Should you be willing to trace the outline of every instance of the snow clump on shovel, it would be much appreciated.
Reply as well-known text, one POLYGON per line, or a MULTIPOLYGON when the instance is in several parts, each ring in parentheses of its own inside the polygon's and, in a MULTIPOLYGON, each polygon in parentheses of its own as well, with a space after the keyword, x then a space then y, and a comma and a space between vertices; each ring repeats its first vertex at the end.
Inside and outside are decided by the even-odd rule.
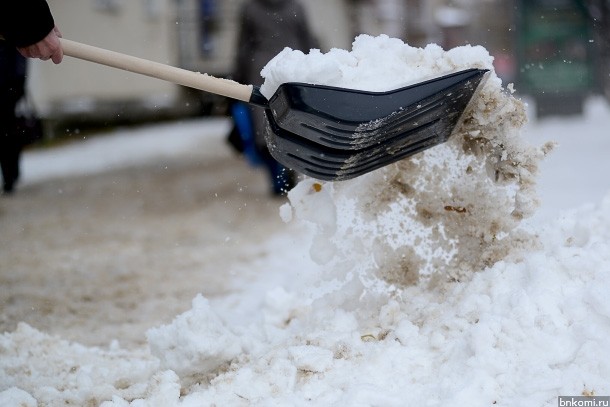
MULTIPOLYGON (((308 179, 289 194, 291 208, 299 219, 299 214, 310 214, 301 218, 315 225, 317 232, 311 248, 312 258, 322 264, 331 263, 330 270, 359 268, 369 278, 372 270, 386 282, 400 286, 415 284, 424 278, 431 282, 461 280, 510 256, 518 258, 521 248, 535 246, 535 238, 518 228, 521 221, 534 213, 538 203, 535 187, 538 164, 552 146, 533 147, 521 137, 520 130, 527 121, 524 104, 504 88, 493 67, 493 58, 484 47, 466 45, 446 51, 434 43, 422 48, 411 47, 398 39, 381 36, 360 35, 355 40, 351 51, 333 49, 326 54, 314 49, 307 54, 286 48, 261 71, 265 81, 260 90, 269 97, 283 82, 301 82, 372 91, 387 91, 469 68, 490 69, 489 77, 474 98, 462 121, 448 142, 353 180, 326 184, 308 179), (320 208, 320 193, 327 194, 332 210, 320 208)), ((285 207, 281 211, 284 220, 292 219, 291 210, 285 207)))

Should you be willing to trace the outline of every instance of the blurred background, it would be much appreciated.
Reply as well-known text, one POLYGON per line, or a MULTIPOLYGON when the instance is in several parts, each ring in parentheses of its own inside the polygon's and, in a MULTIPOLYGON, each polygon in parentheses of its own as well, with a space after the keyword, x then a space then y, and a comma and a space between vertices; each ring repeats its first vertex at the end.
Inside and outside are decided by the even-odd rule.
MULTIPOLYGON (((507 84, 513 82, 518 93, 529 97, 534 103, 536 116, 581 114, 585 100, 592 95, 602 95, 610 101, 610 0, 302 0, 314 33, 323 51, 334 47, 349 49, 353 38, 360 33, 383 34, 399 38, 414 46, 437 43, 446 49, 466 44, 484 45, 494 57, 497 72, 507 84)), ((48 0, 65 38, 180 67, 227 78, 233 72, 238 28, 238 9, 245 0, 80 0, 48 0)), ((226 100, 206 93, 67 57, 59 66, 37 61, 31 62, 28 88, 38 114, 44 118, 46 139, 67 135, 90 123, 106 126, 118 123, 138 122, 183 117, 226 114, 226 100)))

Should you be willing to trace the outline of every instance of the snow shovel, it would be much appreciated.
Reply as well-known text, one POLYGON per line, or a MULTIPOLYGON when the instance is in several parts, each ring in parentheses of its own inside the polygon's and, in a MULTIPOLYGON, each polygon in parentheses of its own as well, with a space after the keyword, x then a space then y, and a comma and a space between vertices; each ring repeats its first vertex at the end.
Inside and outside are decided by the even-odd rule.
POLYGON ((317 179, 335 181, 354 178, 444 142, 449 138, 487 73, 485 69, 469 69, 387 92, 370 92, 336 87, 298 83, 283 83, 269 100, 262 95, 258 87, 211 76, 67 40, 61 39, 65 55, 152 77, 242 101, 264 108, 269 126, 266 142, 273 157, 286 167, 317 179))

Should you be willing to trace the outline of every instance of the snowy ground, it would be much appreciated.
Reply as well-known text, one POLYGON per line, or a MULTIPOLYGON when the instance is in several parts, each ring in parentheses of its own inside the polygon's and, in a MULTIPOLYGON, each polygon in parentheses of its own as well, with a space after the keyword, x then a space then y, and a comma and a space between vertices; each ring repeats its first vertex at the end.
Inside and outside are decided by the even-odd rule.
POLYGON ((53 149, 28 151, 23 158, 23 182, 14 196, 0 198, 0 332, 0 405, 117 405, 255 405, 335 405, 372 406, 425 405, 557 405, 557 395, 610 394, 610 305, 610 212, 609 107, 603 101, 591 99, 584 117, 546 119, 529 123, 523 134, 536 145, 554 139, 560 146, 544 161, 538 182, 543 205, 527 225, 541 236, 542 245, 520 261, 503 261, 464 284, 457 283, 441 292, 417 285, 404 290, 401 296, 375 305, 376 325, 361 326, 354 314, 328 302, 316 303, 316 281, 324 270, 310 258, 311 232, 301 224, 281 222, 278 209, 285 201, 269 198, 264 176, 235 157, 223 141, 228 126, 225 120, 198 120, 123 130, 53 149))
POLYGON ((105 345, 116 339, 125 347, 143 345, 145 330, 162 321, 169 322, 176 314, 189 308, 191 299, 199 292, 212 297, 227 294, 236 281, 245 282, 257 273, 248 266, 255 259, 269 255, 270 248, 263 243, 286 227, 277 214, 281 201, 269 198, 264 175, 251 169, 230 150, 223 139, 229 125, 227 120, 218 119, 118 130, 102 137, 90 136, 84 141, 53 149, 28 151, 22 159, 23 181, 17 194, 1 199, 2 244, 1 269, 3 310, 0 323, 3 332, 14 330, 17 322, 23 321, 44 331, 89 345, 105 345))

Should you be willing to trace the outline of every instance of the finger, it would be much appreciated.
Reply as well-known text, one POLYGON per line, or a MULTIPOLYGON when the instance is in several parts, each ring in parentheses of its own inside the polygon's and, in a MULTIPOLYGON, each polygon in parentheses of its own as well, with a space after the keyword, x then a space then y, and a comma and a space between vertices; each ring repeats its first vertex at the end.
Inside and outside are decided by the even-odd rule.
POLYGON ((63 58, 63 51, 60 47, 52 56, 51 58, 54 64, 60 64, 63 58))

